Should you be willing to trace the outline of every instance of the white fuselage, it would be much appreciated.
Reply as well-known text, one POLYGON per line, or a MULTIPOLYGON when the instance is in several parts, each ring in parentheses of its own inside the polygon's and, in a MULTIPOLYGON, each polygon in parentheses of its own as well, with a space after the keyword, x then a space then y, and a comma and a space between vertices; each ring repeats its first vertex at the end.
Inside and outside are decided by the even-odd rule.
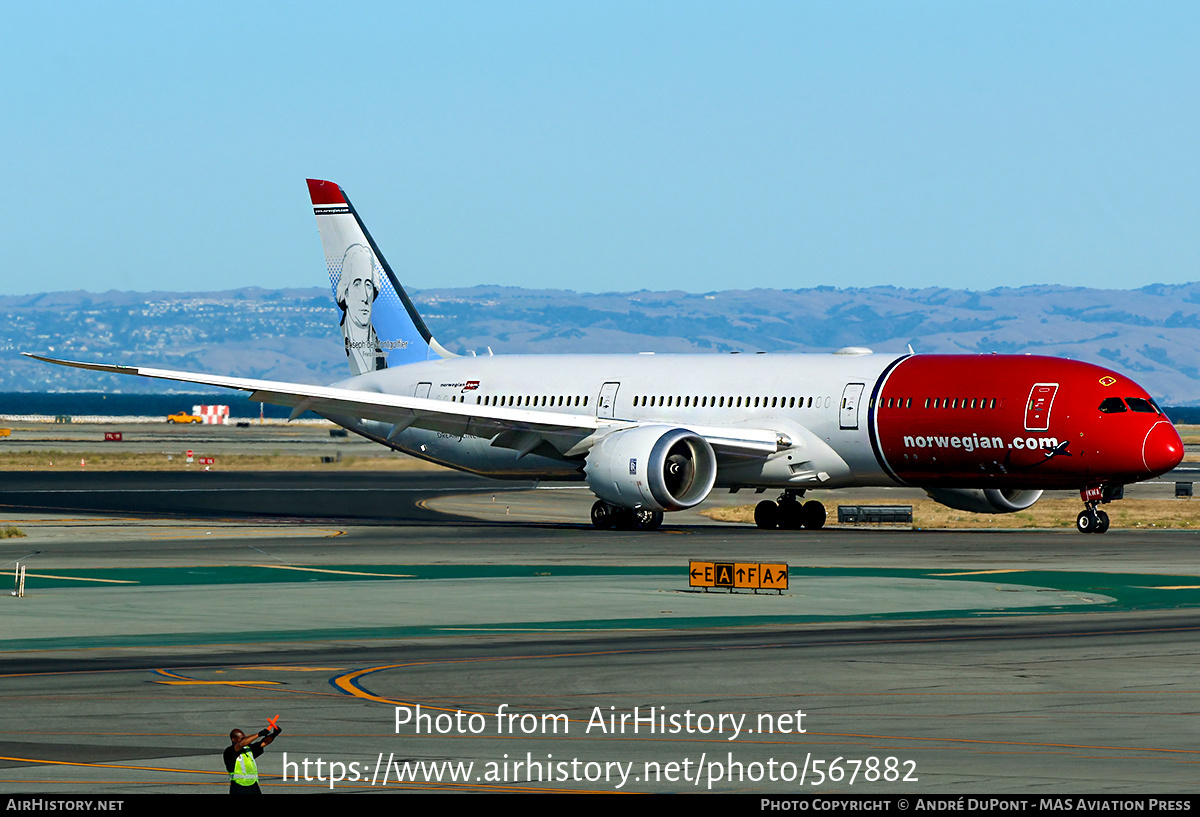
MULTIPOLYGON (((793 444, 771 456, 722 462, 716 483, 721 486, 835 487, 897 484, 883 472, 872 450, 867 430, 867 400, 883 372, 901 356, 865 354, 801 355, 643 355, 566 355, 463 357, 412 364, 355 377, 336 385, 347 389, 550 412, 580 414, 684 428, 691 426, 768 428, 787 436, 793 444)), ((330 416, 337 423, 407 453, 459 469, 495 477, 557 479, 581 479, 582 458, 563 459, 533 454, 524 456, 471 433, 469 425, 460 434, 409 428, 387 441, 390 425, 343 416, 330 416)))

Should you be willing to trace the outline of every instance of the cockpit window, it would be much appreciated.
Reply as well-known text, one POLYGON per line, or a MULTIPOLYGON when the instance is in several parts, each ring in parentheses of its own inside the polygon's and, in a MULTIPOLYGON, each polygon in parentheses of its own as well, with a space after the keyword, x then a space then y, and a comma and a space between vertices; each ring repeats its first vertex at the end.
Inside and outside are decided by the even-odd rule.
POLYGON ((1119 397, 1110 397, 1104 399, 1099 406, 1099 410, 1104 413, 1118 413, 1127 411, 1125 403, 1119 397))
POLYGON ((1158 413, 1152 404, 1147 400, 1143 398, 1133 397, 1128 397, 1126 400, 1130 408, 1135 412, 1150 413, 1158 413))

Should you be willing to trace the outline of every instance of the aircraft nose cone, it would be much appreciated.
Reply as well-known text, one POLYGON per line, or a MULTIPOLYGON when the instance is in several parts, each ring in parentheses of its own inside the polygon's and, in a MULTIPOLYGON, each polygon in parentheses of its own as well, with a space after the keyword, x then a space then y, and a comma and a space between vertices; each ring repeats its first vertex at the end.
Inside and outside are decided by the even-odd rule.
POLYGON ((1157 475, 1165 473, 1176 467, 1183 459, 1184 447, 1178 432, 1170 422, 1160 421, 1151 428, 1143 443, 1143 461, 1148 472, 1157 475))

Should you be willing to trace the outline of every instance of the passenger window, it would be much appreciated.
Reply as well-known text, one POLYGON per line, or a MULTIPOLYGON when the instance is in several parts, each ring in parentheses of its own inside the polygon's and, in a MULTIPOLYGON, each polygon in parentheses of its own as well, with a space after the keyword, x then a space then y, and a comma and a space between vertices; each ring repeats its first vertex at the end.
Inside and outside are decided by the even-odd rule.
POLYGON ((1127 410, 1125 403, 1119 397, 1111 397, 1103 399, 1098 409, 1103 413, 1121 413, 1127 410))

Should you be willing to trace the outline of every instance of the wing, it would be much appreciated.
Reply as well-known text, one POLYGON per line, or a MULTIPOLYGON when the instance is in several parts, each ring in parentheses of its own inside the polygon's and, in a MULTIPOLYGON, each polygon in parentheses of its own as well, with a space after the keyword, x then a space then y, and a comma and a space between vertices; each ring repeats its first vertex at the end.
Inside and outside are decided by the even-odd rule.
MULTIPOLYGON (((495 446, 517 450, 522 457, 546 441, 565 457, 583 456, 606 433, 641 425, 635 421, 610 419, 589 415, 472 404, 336 387, 311 385, 121 365, 61 360, 24 352, 26 357, 54 364, 97 371, 221 387, 249 392, 249 399, 293 408, 291 420, 308 410, 327 417, 353 417, 389 424, 388 441, 409 427, 460 435, 465 433, 491 440, 495 446)), ((771 429, 679 425, 705 438, 719 456, 740 459, 766 456, 791 443, 771 429)))

